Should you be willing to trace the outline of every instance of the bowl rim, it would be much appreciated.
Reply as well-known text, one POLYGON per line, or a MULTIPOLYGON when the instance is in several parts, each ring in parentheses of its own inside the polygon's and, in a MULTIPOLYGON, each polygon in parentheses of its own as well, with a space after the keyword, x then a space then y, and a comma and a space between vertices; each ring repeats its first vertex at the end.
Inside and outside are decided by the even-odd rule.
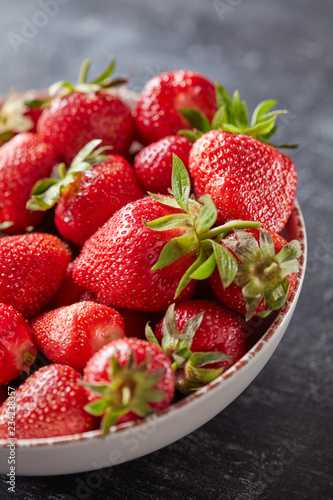
MULTIPOLYGON (((123 431, 127 431, 136 428, 142 427, 148 423, 153 419, 156 420, 165 419, 170 412, 174 412, 186 406, 187 407, 202 397, 210 391, 214 391, 221 386, 222 382, 228 380, 228 382, 234 380, 238 373, 246 366, 253 364, 256 354, 265 349, 269 340, 278 335, 280 325, 287 320, 287 316, 293 304, 297 301, 304 279, 307 257, 307 245, 306 230, 303 215, 297 199, 295 199, 292 211, 297 228, 297 238, 301 243, 303 252, 299 260, 299 271, 295 286, 285 305, 279 312, 268 329, 243 357, 223 373, 214 380, 200 389, 160 411, 153 414, 147 418, 116 425, 111 428, 107 437, 123 431)), ((15 439, 15 443, 18 448, 31 448, 57 445, 72 444, 76 442, 98 438, 102 438, 101 430, 93 430, 93 431, 65 436, 61 436, 50 438, 15 439)), ((8 446, 8 439, 0 439, 0 449, 8 446)))

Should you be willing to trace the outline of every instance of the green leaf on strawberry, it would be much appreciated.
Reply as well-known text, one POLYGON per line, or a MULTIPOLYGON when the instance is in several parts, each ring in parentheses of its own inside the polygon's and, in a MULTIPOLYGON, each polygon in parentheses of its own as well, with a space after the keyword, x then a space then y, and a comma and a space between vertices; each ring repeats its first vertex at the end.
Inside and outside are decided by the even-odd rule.
POLYGON ((171 304, 168 309, 163 320, 163 337, 160 345, 148 323, 146 326, 146 337, 149 342, 159 345, 172 361, 172 366, 175 372, 176 378, 176 386, 183 394, 188 394, 213 380, 222 373, 224 367, 218 368, 207 368, 206 366, 211 364, 220 362, 231 357, 221 352, 192 352, 191 349, 194 337, 202 322, 205 312, 204 311, 192 317, 184 324, 181 334, 175 317, 175 304, 171 304))
POLYGON ((65 80, 61 80, 54 83, 48 89, 49 98, 43 99, 26 99, 23 103, 31 108, 45 108, 52 102, 54 98, 59 96, 62 97, 75 92, 87 94, 124 84, 128 82, 128 78, 111 78, 115 68, 116 62, 113 58, 103 72, 90 82, 86 81, 91 62, 88 58, 82 62, 77 83, 73 84, 65 80))
MULTIPOLYGON (((271 110, 278 102, 274 100, 267 100, 260 103, 255 109, 249 122, 247 107, 245 101, 241 101, 238 90, 235 91, 232 98, 224 88, 218 83, 216 83, 216 97, 218 105, 218 109, 213 118, 211 124, 203 114, 194 109, 185 108, 180 111, 187 119, 194 128, 190 131, 181 129, 178 133, 185 136, 193 142, 207 132, 214 129, 219 129, 230 132, 248 135, 256 138, 262 142, 273 145, 269 140, 277 129, 275 124, 277 116, 288 113, 287 110, 271 110)), ((285 148, 294 148, 298 145, 281 144, 275 147, 285 148)))
POLYGON ((84 146, 74 158, 68 170, 66 170, 65 164, 61 163, 58 167, 58 178, 53 177, 42 179, 36 183, 32 190, 30 198, 27 203, 27 208, 32 211, 44 211, 50 209, 59 201, 61 193, 65 188, 73 183, 79 174, 85 171, 92 170, 93 166, 107 158, 102 154, 108 147, 103 147, 97 148, 103 140, 97 139, 91 141, 84 146))
POLYGON ((210 196, 205 194, 198 201, 190 195, 191 187, 190 177, 183 163, 177 156, 173 154, 172 188, 173 198, 159 195, 150 194, 156 201, 171 207, 181 209, 184 213, 171 215, 154 220, 148 223, 144 222, 149 228, 158 231, 164 231, 175 228, 185 228, 186 232, 182 236, 176 237, 167 242, 160 253, 158 261, 153 265, 152 270, 159 270, 169 265, 188 254, 197 252, 198 258, 185 273, 181 279, 174 298, 177 298, 192 279, 202 280, 209 277, 217 266, 224 286, 229 286, 237 272, 237 261, 231 253, 213 240, 224 237, 235 228, 257 228, 260 224, 250 221, 230 221, 219 227, 213 227, 217 218, 217 210, 210 196))
POLYGON ((203 206, 198 215, 195 221, 195 229, 198 234, 201 234, 210 229, 215 223, 217 219, 217 211, 215 206, 210 196, 209 195, 205 195, 199 198, 199 202, 203 204, 203 206))
POLYGON ((97 416, 103 416, 101 426, 104 435, 108 432, 109 428, 117 422, 121 416, 133 412, 140 417, 145 417, 152 413, 152 409, 149 403, 158 403, 165 399, 165 392, 155 388, 156 384, 160 381, 165 371, 164 368, 148 373, 149 356, 142 363, 137 363, 132 351, 125 363, 123 366, 118 360, 114 354, 111 359, 109 370, 109 382, 100 382, 102 383, 82 381, 81 383, 86 389, 99 396, 99 399, 89 403, 85 406, 85 410, 90 414, 97 416))
POLYGON ((287 299, 290 285, 287 276, 293 273, 297 273, 299 266, 298 259, 302 253, 300 244, 296 239, 286 244, 276 255, 272 236, 267 230, 260 228, 260 232, 259 243, 251 233, 245 231, 237 230, 235 232, 237 239, 228 239, 224 240, 224 244, 236 255, 240 262, 234 279, 234 283, 242 288, 242 293, 246 303, 247 314, 245 319, 249 320, 255 312, 263 298, 266 307, 257 314, 265 318, 271 311, 279 309, 284 305, 287 299))
POLYGON ((0 105, 0 146, 11 139, 16 134, 28 131, 33 129, 34 124, 31 118, 27 114, 28 109, 23 97, 16 90, 12 90, 6 99, 4 99, 0 105))
POLYGON ((178 237, 174 238, 167 243, 163 248, 161 252, 158 260, 151 270, 156 270, 161 269, 176 261, 189 253, 191 253, 197 245, 197 240, 195 232, 190 232, 178 237))

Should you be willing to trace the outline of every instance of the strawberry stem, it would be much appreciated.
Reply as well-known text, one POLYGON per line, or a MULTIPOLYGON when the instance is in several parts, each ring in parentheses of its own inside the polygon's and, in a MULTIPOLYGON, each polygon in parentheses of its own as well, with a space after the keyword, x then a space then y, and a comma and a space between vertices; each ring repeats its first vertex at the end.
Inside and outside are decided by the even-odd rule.
POLYGON ((82 64, 80 70, 78 80, 78 84, 82 84, 86 83, 87 74, 90 66, 91 65, 91 61, 89 59, 85 59, 82 64))
POLYGON ((179 367, 178 364, 176 361, 172 363, 172 368, 175 372, 179 367))
POLYGON ((235 229, 258 229, 260 225, 260 222, 248 221, 239 220, 237 221, 230 221, 223 225, 210 229, 205 232, 198 235, 198 238, 200 241, 217 237, 222 233, 228 233, 235 229))

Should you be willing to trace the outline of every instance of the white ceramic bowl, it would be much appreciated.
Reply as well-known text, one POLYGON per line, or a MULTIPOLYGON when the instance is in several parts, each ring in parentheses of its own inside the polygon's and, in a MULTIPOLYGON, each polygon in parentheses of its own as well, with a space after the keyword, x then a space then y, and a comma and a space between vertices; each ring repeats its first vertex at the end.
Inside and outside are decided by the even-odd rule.
MULTIPOLYGON (((172 443, 190 433, 208 421, 230 404, 251 382, 262 369, 272 355, 282 338, 294 312, 304 278, 307 248, 304 222, 300 208, 296 202, 291 216, 283 233, 287 240, 298 239, 303 245, 303 254, 300 260, 300 271, 296 285, 286 305, 279 312, 264 334, 248 352, 232 367, 208 385, 163 411, 143 420, 115 426, 104 439, 98 430, 71 436, 48 439, 18 440, 15 447, 16 474, 42 476, 75 473, 93 470, 114 465, 134 459, 152 452, 172 443)), ((7 440, 0 440, 0 473, 8 474, 9 470, 8 458, 9 450, 7 440)))

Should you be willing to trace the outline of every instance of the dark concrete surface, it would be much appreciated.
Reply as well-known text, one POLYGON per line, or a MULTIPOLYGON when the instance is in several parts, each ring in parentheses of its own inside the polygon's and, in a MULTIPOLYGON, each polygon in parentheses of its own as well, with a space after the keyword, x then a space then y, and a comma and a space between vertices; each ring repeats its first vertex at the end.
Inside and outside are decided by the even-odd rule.
POLYGON ((278 140, 301 143, 301 148, 291 153, 299 173, 298 196, 306 219, 310 253, 305 284, 293 319, 279 348, 259 376, 239 398, 214 419, 187 437, 153 454, 110 469, 104 469, 100 475, 83 474, 48 478, 17 478, 15 495, 8 492, 4 476, 0 483, 0 499, 18 498, 24 500, 97 499, 175 499, 278 500, 333 500, 332 376, 333 337, 332 272, 333 257, 332 214, 333 62, 332 55, 333 33, 333 3, 326 0, 278 0, 274 1, 254 0, 140 0, 94 0, 57 0, 55 16, 40 17, 41 3, 35 0, 1 0, 0 33, 0 93, 6 93, 13 86, 19 89, 48 86, 51 82, 64 78, 73 80, 83 59, 88 56, 94 60, 94 69, 99 72, 112 54, 118 58, 118 74, 131 74, 131 89, 140 90, 150 76, 164 70, 191 68, 219 81, 231 91, 237 87, 252 109, 259 100, 277 97, 280 105, 292 111, 287 120, 282 122, 278 140))

